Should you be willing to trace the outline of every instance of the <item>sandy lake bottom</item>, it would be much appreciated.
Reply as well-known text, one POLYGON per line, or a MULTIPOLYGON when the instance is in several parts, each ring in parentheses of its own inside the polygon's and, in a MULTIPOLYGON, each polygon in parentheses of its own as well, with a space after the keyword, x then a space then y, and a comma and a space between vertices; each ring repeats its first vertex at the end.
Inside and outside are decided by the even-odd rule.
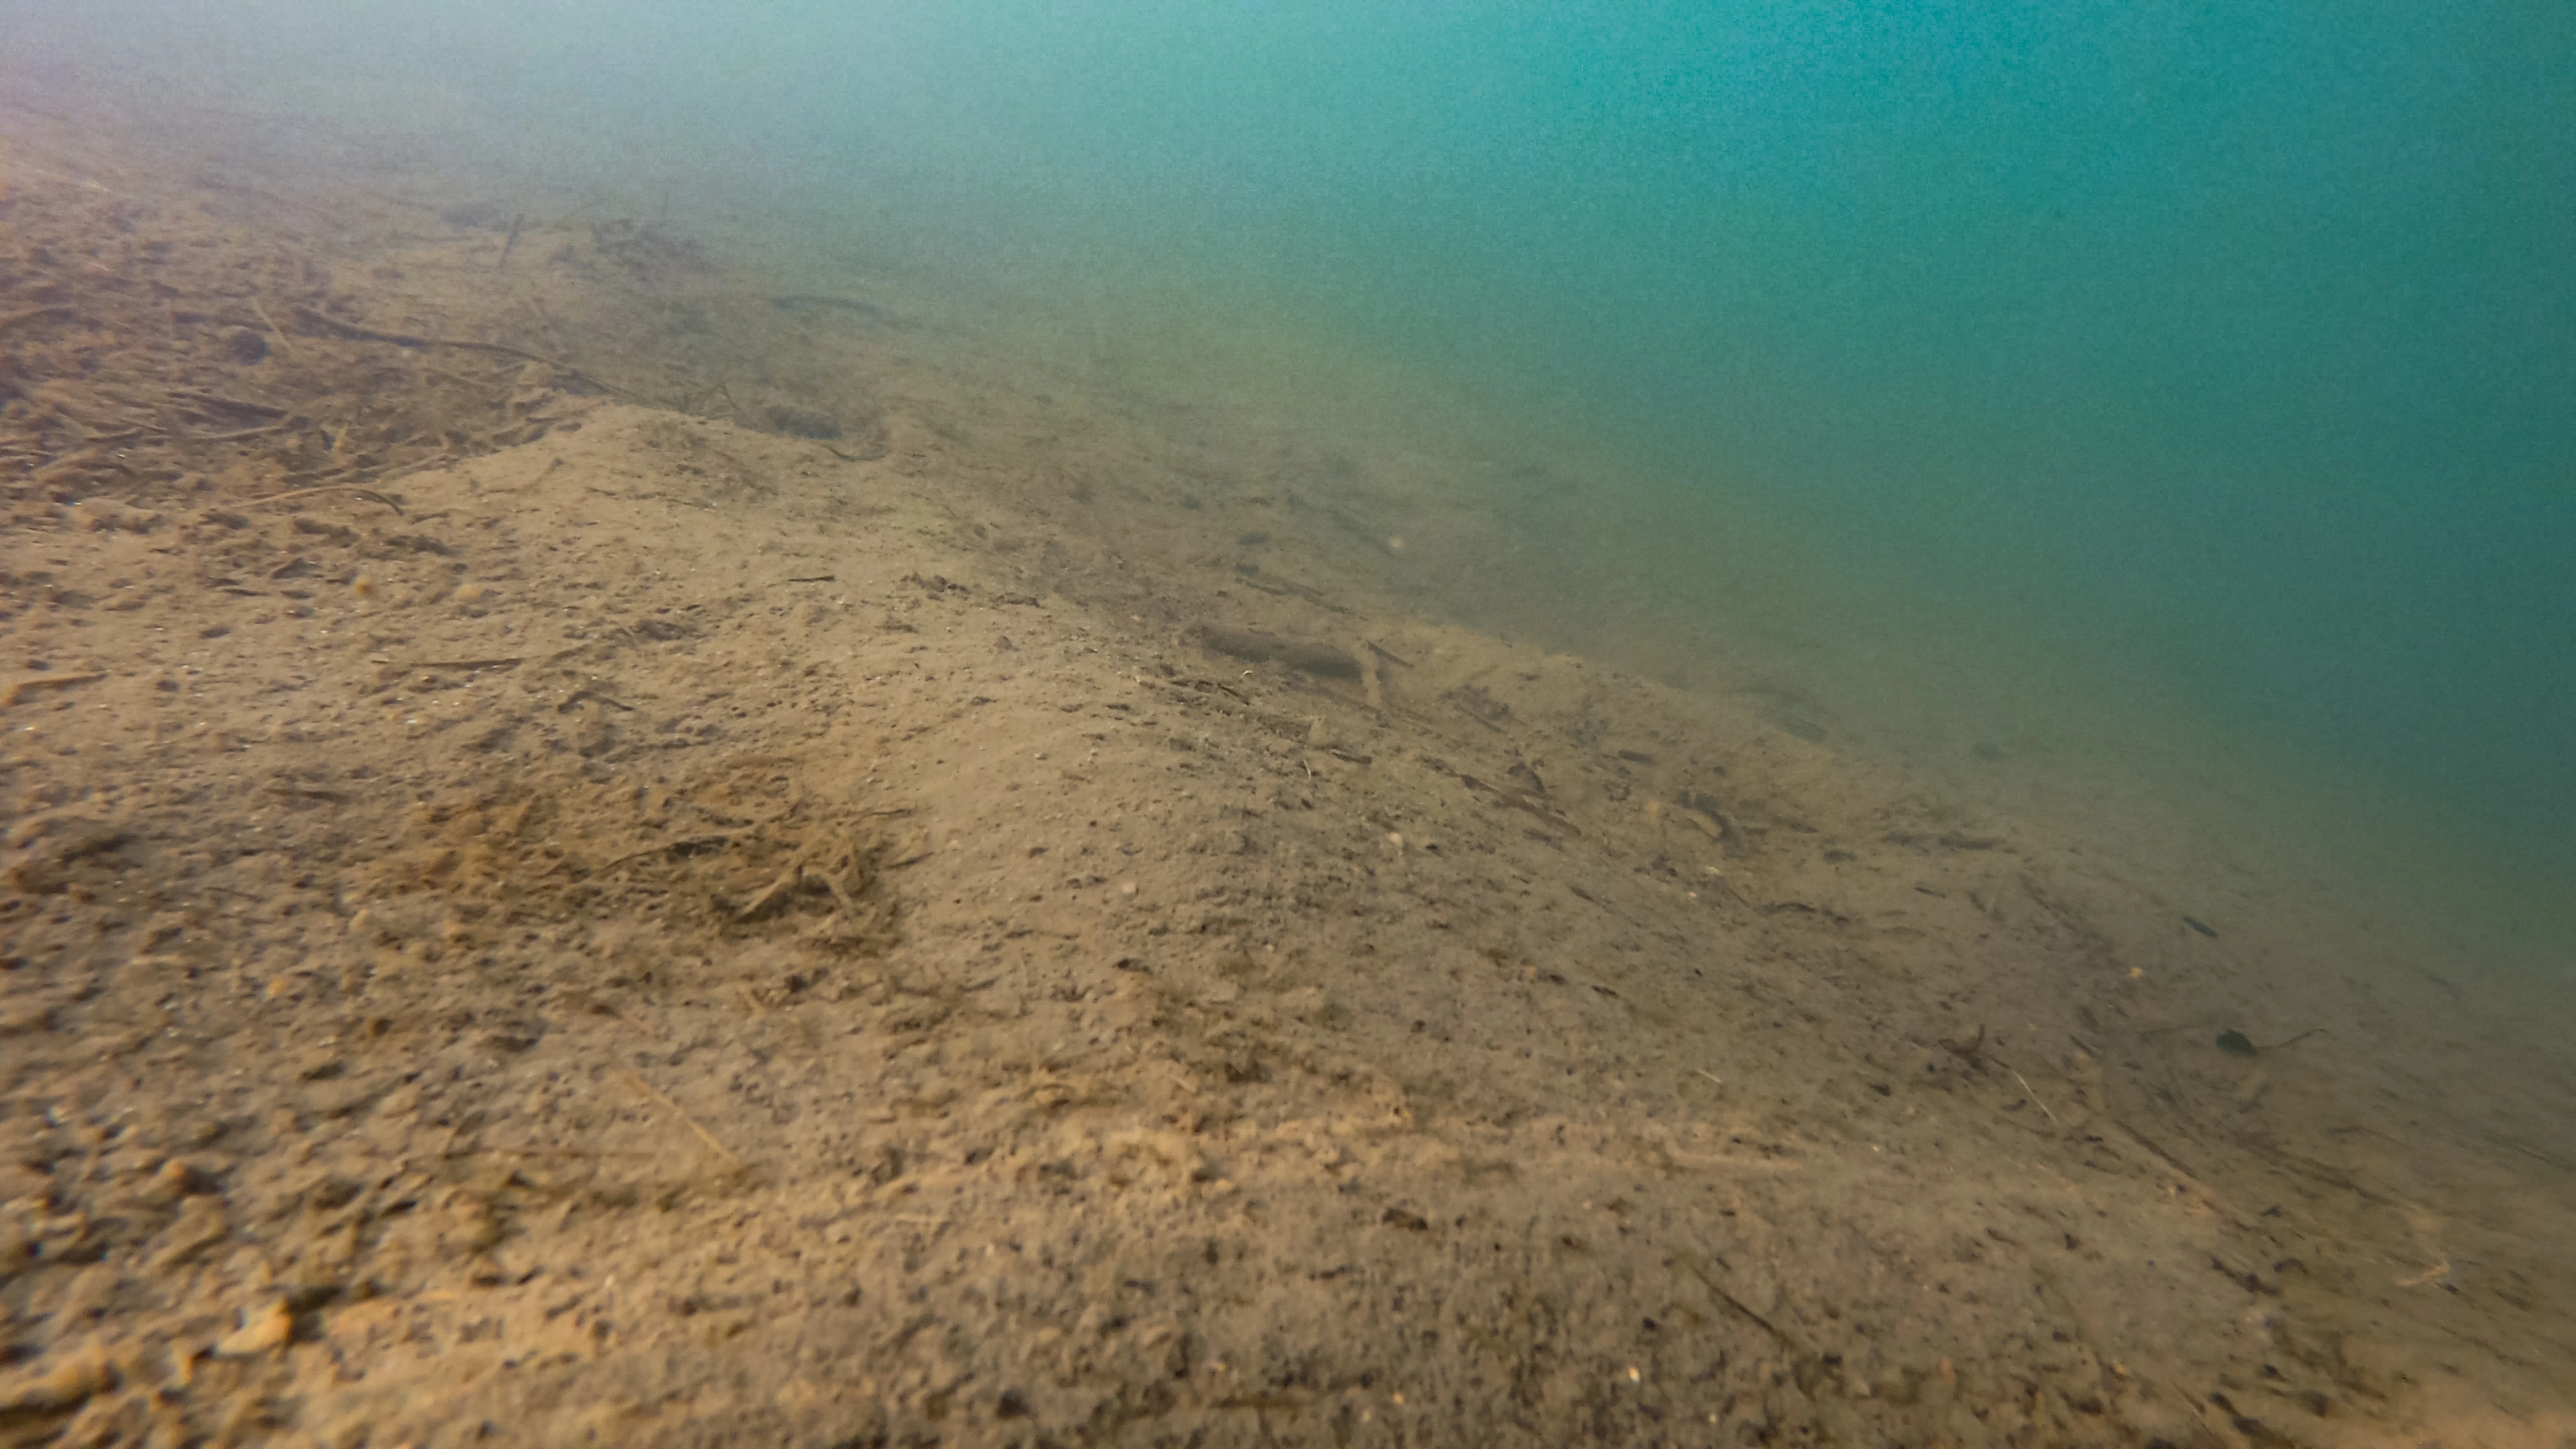
POLYGON ((0 1443, 1227 1444, 2563 1445, 2576 1426, 2576 1059, 2533 1018, 2473 999, 2297 891, 1960 802, 1720 690, 1687 692, 1477 628, 1439 602, 1495 545, 1497 524, 1402 458, 981 344, 895 289, 774 282, 660 226, 594 213, 539 220, 401 155, 208 153, 19 107, 0 115, 0 1346, 0 1443))

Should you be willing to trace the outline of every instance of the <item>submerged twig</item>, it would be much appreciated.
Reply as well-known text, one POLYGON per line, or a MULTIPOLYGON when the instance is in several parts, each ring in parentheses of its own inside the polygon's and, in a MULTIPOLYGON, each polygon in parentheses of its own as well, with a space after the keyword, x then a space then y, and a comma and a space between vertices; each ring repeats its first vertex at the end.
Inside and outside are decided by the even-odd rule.
POLYGON ((14 706, 26 696, 40 691, 64 689, 106 679, 108 675, 105 670, 77 675, 61 675, 19 680, 11 685, 4 697, 0 697, 0 707, 14 706))
POLYGON ((298 311, 306 321, 328 333, 352 339, 380 342, 398 346, 423 349, 442 347, 489 352, 543 364, 560 370, 567 377, 630 400, 636 395, 586 373, 561 360, 509 344, 466 339, 442 338, 416 334, 385 332, 340 321, 305 306, 298 311))
POLYGON ((250 298, 252 308, 277 339, 281 347, 291 359, 301 361, 300 355, 293 345, 289 336, 266 311, 255 292, 250 298))
POLYGON ((621 1074, 633 1085, 671 1111, 711 1149, 724 1158, 738 1171, 749 1172, 748 1164, 673 1100, 632 1070, 621 1069, 621 1074))
POLYGON ((0 314, 0 331, 21 323, 51 318, 67 319, 76 315, 76 309, 67 305, 44 305, 7 314, 0 314))
POLYGON ((254 507, 295 500, 332 492, 350 492, 364 500, 382 504, 399 514, 403 513, 401 506, 391 498, 366 486, 353 484, 328 484, 282 493, 251 500, 245 505, 254 507))
POLYGON ((2054 1125, 2061 1125, 2044 1101, 2039 1098, 2036 1092, 2017 1069, 2010 1069, 2015 1077, 2024 1087, 2031 1100, 2036 1104, 2054 1125))

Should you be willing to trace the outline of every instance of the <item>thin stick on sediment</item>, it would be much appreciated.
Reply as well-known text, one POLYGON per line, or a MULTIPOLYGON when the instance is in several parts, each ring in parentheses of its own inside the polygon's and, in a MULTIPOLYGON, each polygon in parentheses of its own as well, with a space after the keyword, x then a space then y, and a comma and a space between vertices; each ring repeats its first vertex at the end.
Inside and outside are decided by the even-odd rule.
POLYGON ((2013 1070, 2013 1076, 2023 1085, 2030 1100, 2035 1103, 2054 1126, 2062 1126, 2054 1114, 2018 1070, 2013 1070))
POLYGON ((299 500, 329 493, 349 493, 362 499, 383 505, 402 515, 404 511, 394 500, 365 485, 357 484, 328 484, 245 500, 244 507, 258 507, 299 500))
POLYGON ((289 336, 266 311, 257 295, 253 294, 250 299, 253 310, 267 326, 289 358, 301 361, 301 357, 289 336))
POLYGON ((634 1071, 620 1068, 621 1074, 635 1087, 670 1110, 712 1150, 729 1162, 736 1171, 748 1172, 748 1164, 671 1098, 653 1086, 634 1071))

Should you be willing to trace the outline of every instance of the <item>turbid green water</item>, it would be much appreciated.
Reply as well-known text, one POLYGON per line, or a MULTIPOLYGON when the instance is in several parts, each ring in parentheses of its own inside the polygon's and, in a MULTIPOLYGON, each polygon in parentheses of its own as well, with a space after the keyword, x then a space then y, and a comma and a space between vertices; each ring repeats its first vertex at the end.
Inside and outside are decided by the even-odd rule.
POLYGON ((2566 901, 2576 885, 2576 114, 2576 18, 2559 6, 2216 1, 2164 4, 1148 4, 352 6, 19 4, 8 43, 92 66, 116 56, 233 102, 465 138, 709 215, 756 215, 816 253, 945 272, 956 286, 1051 299, 1142 360, 1168 331, 1294 340, 1302 366, 1418 381, 1425 412, 1462 405, 1514 419, 1491 485, 1551 546, 1545 588, 1509 621, 1687 676, 1699 641, 1734 639, 1775 683, 1840 710, 1855 733, 1973 781, 1977 762, 2117 769, 2224 797, 2286 835, 2372 843, 2354 859, 2458 892, 2454 908, 2520 919, 2545 971, 2567 971, 2566 901), (1626 637, 1585 637, 1613 603, 1626 637))

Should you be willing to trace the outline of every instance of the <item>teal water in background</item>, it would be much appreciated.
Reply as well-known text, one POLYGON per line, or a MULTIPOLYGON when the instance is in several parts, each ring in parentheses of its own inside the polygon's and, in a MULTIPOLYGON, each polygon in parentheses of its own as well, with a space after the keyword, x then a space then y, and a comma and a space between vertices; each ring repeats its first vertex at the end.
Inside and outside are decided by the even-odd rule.
POLYGON ((1597 524, 1553 578, 1662 600, 1677 638, 1724 629, 1748 604, 1727 582, 1752 537, 1788 559, 1847 657, 1935 658, 1914 706, 1958 718, 1955 743, 2012 736, 2006 674, 2088 695, 2147 735, 2167 712, 2204 748, 2300 777, 2307 795, 2558 922, 2576 885, 2576 125, 2576 13, 2540 4, 2200 3, 1360 5, 974 3, 359 6, 21 4, 0 42, 201 79, 207 97, 482 136, 648 194, 759 207, 885 263, 947 267, 1000 290, 1058 294, 1136 327, 1256 318, 1418 373, 1427 392, 1473 397, 1598 466, 1582 505, 1597 524))

